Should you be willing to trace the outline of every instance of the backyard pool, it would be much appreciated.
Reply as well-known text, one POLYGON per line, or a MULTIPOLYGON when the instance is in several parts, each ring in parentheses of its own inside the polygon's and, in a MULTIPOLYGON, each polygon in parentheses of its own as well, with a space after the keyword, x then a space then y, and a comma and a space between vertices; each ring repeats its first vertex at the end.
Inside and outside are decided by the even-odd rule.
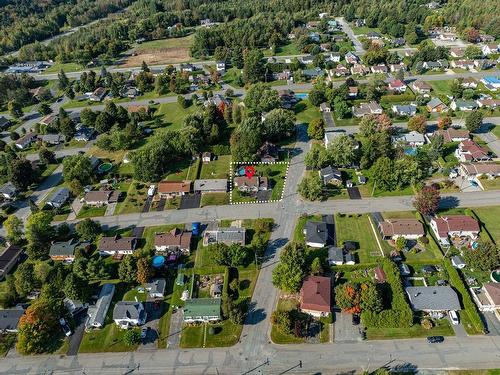
POLYGON ((296 93, 295 95, 298 99, 303 100, 308 98, 308 93, 296 93))
POLYGON ((98 170, 100 173, 104 173, 107 172, 112 169, 113 165, 111 163, 105 162, 107 163, 101 163, 103 164, 99 165, 98 170))
POLYGON ((417 148, 409 147, 408 147, 404 149, 404 153, 407 155, 412 156, 416 156, 417 154, 417 148))

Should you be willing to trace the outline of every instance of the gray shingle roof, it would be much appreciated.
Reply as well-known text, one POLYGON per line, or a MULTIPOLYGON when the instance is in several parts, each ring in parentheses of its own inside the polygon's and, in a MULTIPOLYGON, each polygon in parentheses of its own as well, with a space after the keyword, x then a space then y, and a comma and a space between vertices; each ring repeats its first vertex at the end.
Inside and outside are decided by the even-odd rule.
POLYGON ((457 293, 449 286, 432 286, 428 287, 407 287, 406 290, 411 304, 414 310, 429 310, 433 311, 446 310, 460 310, 461 308, 457 293))
POLYGON ((87 327, 100 327, 104 325, 106 315, 111 303, 115 290, 115 285, 108 283, 102 285, 97 302, 94 306, 89 307, 88 312, 89 317, 86 324, 87 327))
POLYGON ((164 294, 166 286, 166 280, 162 278, 160 279, 156 279, 151 282, 152 283, 147 283, 145 286, 146 290, 148 290, 150 294, 164 294))
POLYGON ((20 317, 24 314, 24 309, 20 308, 16 308, 14 309, 10 309, 0 310, 0 331, 9 330, 16 330, 19 322, 20 317))
POLYGON ((327 243, 328 235, 327 225, 325 222, 321 222, 307 221, 305 226, 306 232, 306 242, 325 244, 327 243))
POLYGON ((144 313, 144 309, 140 309, 141 302, 129 301, 119 301, 115 306, 113 312, 113 320, 130 319, 141 319, 144 313))
POLYGON ((47 204, 52 205, 62 205, 68 200, 69 196, 69 189, 67 188, 61 188, 53 194, 47 202, 47 204))
POLYGON ((74 255, 77 244, 77 242, 72 239, 71 239, 67 241, 58 242, 54 242, 51 246, 49 252, 49 256, 57 256, 70 255, 74 255))
POLYGON ((333 246, 328 248, 328 260, 331 262, 338 262, 343 263, 344 259, 343 255, 343 251, 341 248, 335 247, 334 248, 333 246))

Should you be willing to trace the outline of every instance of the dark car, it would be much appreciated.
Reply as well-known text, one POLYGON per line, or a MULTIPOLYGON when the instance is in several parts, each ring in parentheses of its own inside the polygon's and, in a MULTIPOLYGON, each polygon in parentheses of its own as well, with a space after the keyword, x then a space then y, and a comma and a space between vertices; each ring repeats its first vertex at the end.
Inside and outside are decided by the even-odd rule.
POLYGON ((431 337, 427 337, 428 344, 429 343, 440 343, 444 341, 444 337, 442 336, 429 336, 431 337))
POLYGON ((353 314, 352 317, 352 324, 355 325, 359 325, 360 323, 360 318, 359 314, 353 314))

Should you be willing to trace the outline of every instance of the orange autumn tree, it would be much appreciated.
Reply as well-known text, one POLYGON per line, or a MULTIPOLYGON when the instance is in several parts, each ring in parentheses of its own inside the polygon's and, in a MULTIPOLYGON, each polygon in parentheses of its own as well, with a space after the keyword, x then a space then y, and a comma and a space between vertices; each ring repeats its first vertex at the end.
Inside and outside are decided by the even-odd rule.
POLYGON ((350 313, 361 313, 361 307, 360 305, 361 301, 361 297, 360 288, 359 284, 351 283, 347 283, 340 285, 335 288, 335 297, 336 305, 340 307, 344 311, 350 313))

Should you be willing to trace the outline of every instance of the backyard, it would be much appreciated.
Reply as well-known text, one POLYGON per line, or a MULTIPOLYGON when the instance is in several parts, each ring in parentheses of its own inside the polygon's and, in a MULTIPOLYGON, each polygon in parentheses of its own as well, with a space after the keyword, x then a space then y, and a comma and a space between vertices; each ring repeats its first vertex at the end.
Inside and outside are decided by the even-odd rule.
POLYGON ((335 217, 335 221, 337 241, 337 245, 340 246, 346 241, 354 242, 357 246, 356 253, 360 263, 373 263, 382 255, 377 245, 377 241, 371 225, 367 215, 353 215, 337 214, 335 217))
POLYGON ((221 155, 216 157, 216 159, 208 163, 203 163, 201 167, 200 179, 217 179, 228 178, 229 170, 230 166, 231 156, 229 155, 221 155))

